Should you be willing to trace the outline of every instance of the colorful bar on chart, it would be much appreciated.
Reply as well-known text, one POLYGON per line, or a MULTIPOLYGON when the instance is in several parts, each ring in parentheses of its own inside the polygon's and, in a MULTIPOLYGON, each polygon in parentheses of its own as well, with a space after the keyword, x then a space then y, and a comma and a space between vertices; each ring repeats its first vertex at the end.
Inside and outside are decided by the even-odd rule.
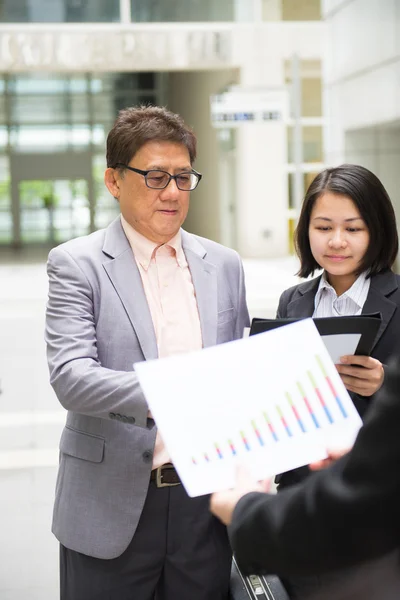
POLYGON ((327 405, 326 404, 321 392, 318 387, 313 375, 311 371, 307 371, 308 376, 314 388, 314 390, 321 404, 330 423, 332 424, 334 421, 327 405))
POLYGON ((204 458, 206 462, 210 462, 210 460, 207 453, 204 453, 204 458))
POLYGON ((319 355, 316 355, 316 359, 320 368, 333 395, 335 399, 344 418, 348 418, 348 415, 339 396, 336 391, 330 378, 327 373, 323 364, 322 360, 319 355))
POLYGON ((257 438, 260 445, 263 446, 264 446, 264 442, 262 437, 260 433, 254 420, 251 421, 252 426, 257 438))
POLYGON ((313 421, 316 428, 320 428, 320 425, 306 395, 303 387, 299 381, 297 381, 296 384, 309 413, 313 421))
POLYGON ((240 434, 245 447, 247 451, 250 451, 251 449, 249 445, 248 441, 243 431, 240 431, 240 434))
POLYGON ((277 411, 283 425, 289 437, 292 437, 292 433, 288 424, 279 405, 275 405, 277 411))
POLYGON ((195 458, 193 457, 192 456, 192 461, 193 465, 197 465, 197 462, 195 458))
POLYGON ((218 444, 216 443, 214 444, 218 457, 221 459, 223 459, 223 456, 218 444))
POLYGON ((269 418, 267 413, 264 410, 263 415, 265 420, 267 424, 274 441, 278 442, 279 440, 272 423, 271 422, 269 418))
POLYGON ((287 391, 285 394, 291 408, 295 416, 297 422, 302 432, 305 433, 306 429, 298 412, 297 408, 294 404, 291 396, 287 391))
POLYGON ((237 453, 234 445, 232 441, 232 440, 229 439, 228 442, 230 449, 233 455, 236 456, 237 453))

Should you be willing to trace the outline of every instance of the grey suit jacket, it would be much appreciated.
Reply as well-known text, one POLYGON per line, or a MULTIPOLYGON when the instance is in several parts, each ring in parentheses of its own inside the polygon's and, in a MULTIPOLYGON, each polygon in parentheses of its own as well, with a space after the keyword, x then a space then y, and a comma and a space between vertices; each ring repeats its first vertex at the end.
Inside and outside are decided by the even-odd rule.
MULTIPOLYGON (((156 427, 153 420, 147 418, 148 408, 133 368, 135 362, 157 358, 157 345, 151 317, 135 259, 118 217, 108 228, 63 244, 51 251, 48 260, 49 292, 46 320, 46 340, 51 383, 61 404, 69 411, 60 442, 60 465, 57 479, 52 531, 61 543, 69 548, 94 557, 109 559, 119 556, 127 547, 135 532, 146 496, 152 464, 156 427)), ((182 244, 192 277, 197 299, 204 347, 230 341, 242 337, 244 327, 249 325, 242 264, 237 253, 214 242, 190 234, 182 230, 182 244)))

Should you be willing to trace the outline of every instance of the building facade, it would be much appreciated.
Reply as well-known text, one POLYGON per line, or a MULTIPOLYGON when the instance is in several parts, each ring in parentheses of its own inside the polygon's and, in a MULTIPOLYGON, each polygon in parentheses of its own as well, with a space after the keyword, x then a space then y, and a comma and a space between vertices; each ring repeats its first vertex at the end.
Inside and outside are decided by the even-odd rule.
POLYGON ((181 114, 198 135, 199 151, 196 167, 204 176, 193 196, 186 228, 236 248, 246 257, 270 257, 288 254, 292 230, 304 184, 323 166, 323 125, 321 67, 325 26, 320 20, 319 0, 104 0, 1 0, 0 5, 0 245, 17 247, 34 244, 52 245, 106 225, 119 210, 103 184, 106 136, 120 108, 137 104, 161 104, 181 114), (254 95, 277 92, 287 96, 287 110, 273 112, 266 110, 260 119, 229 122, 214 128, 210 112, 210 97, 231 90, 244 90, 254 95))
POLYGON ((325 147, 326 162, 331 166, 344 162, 357 163, 370 169, 382 180, 390 195, 398 216, 400 212, 400 2, 393 0, 382 2, 378 0, 322 0, 323 15, 325 19, 328 44, 324 66, 325 93, 324 100, 326 118, 325 147))

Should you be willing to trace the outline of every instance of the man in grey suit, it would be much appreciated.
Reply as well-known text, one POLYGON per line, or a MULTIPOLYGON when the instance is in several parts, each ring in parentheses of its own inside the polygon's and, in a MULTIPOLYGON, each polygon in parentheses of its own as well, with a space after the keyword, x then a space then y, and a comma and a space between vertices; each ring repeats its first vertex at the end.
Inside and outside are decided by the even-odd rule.
POLYGON ((48 258, 49 295, 46 319, 46 336, 51 383, 61 404, 69 411, 60 442, 60 459, 52 529, 60 544, 61 600, 175 600, 183 597, 192 600, 220 600, 228 598, 231 553, 225 528, 208 511, 208 497, 189 498, 170 460, 134 373, 134 363, 227 342, 241 337, 248 322, 242 264, 236 252, 211 241, 189 234, 180 228, 188 212, 190 194, 202 177, 192 167, 196 154, 196 137, 179 116, 159 107, 141 107, 122 110, 107 138, 106 186, 120 204, 121 215, 104 230, 67 242, 52 250, 48 258))

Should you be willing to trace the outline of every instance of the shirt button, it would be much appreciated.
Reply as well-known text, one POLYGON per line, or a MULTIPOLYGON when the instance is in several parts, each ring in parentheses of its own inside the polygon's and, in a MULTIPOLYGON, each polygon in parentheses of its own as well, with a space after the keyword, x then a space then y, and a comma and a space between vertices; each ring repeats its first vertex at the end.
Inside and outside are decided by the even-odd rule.
POLYGON ((148 462, 152 461, 153 455, 153 453, 149 450, 145 450, 142 455, 144 462, 148 462))

